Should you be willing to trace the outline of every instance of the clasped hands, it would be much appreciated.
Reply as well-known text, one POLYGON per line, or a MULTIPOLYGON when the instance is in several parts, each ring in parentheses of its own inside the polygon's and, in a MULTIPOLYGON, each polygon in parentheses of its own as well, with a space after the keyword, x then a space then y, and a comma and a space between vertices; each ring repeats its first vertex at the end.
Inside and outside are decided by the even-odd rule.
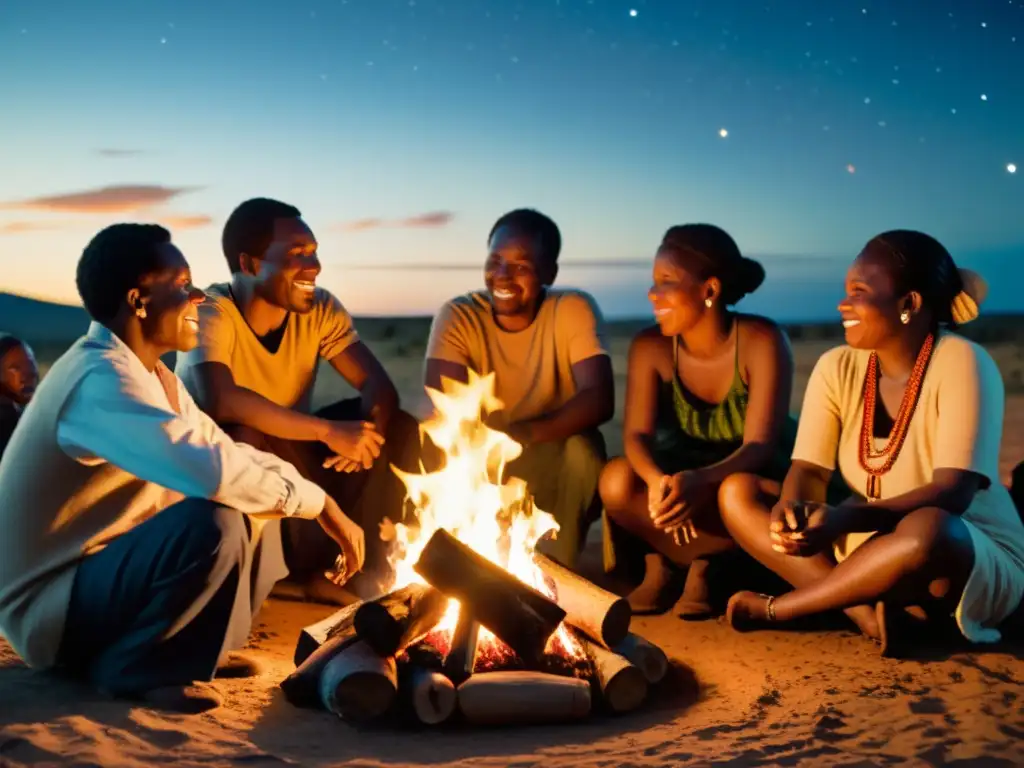
POLYGON ((831 506, 823 502, 804 502, 787 500, 778 502, 770 513, 769 534, 774 551, 784 554, 803 557, 809 557, 828 550, 840 536, 851 531, 852 513, 846 506, 831 506))
POLYGON ((340 472, 354 472, 369 469, 380 455, 384 440, 374 423, 367 421, 330 421, 321 441, 336 455, 328 457, 323 463, 323 468, 332 468, 340 472))
POLYGON ((715 487, 700 480, 700 476, 694 471, 685 471, 674 474, 663 475, 656 481, 648 484, 648 509, 652 522, 656 528, 672 535, 678 545, 687 544, 698 537, 698 532, 691 518, 697 509, 711 500, 716 491, 715 487))

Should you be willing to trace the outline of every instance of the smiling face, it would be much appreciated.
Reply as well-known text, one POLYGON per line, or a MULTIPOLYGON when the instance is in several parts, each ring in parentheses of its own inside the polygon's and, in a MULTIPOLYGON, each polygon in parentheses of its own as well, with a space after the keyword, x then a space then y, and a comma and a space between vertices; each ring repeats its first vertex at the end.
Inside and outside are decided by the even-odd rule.
POLYGON ((489 242, 489 253, 485 266, 485 283, 494 313, 499 316, 510 317, 526 316, 533 320, 544 287, 551 284, 554 278, 553 267, 545 257, 539 237, 531 237, 509 226, 502 226, 495 230, 489 242))
MULTIPOLYGON (((192 284, 190 268, 184 256, 173 244, 167 243, 157 246, 159 254, 159 269, 143 277, 137 292, 138 300, 145 309, 145 317, 140 320, 143 336, 153 346, 171 351, 186 352, 197 346, 199 325, 198 308, 206 295, 192 284)), ((130 297, 130 302, 134 304, 136 300, 130 297)))
POLYGON ((653 283, 648 292, 648 297, 653 307, 655 318, 664 336, 680 336, 694 326, 708 309, 704 301, 714 292, 709 290, 708 283, 684 267, 672 251, 662 248, 656 255, 653 270, 653 283))
POLYGON ((16 344, 7 350, 0 359, 0 393, 19 405, 26 405, 34 393, 39 381, 39 373, 32 349, 23 344, 16 344))
POLYGON ((846 296, 839 305, 847 343, 852 347, 860 349, 877 349, 904 332, 906 325, 901 322, 900 315, 904 310, 915 311, 914 295, 902 295, 898 292, 890 264, 883 258, 865 251, 856 258, 848 271, 846 279, 846 296))
POLYGON ((300 217, 275 219, 273 239, 261 257, 254 257, 244 254, 240 260, 243 271, 255 277, 257 294, 268 303, 290 312, 307 313, 313 309, 315 284, 321 268, 317 253, 318 243, 311 229, 300 217))

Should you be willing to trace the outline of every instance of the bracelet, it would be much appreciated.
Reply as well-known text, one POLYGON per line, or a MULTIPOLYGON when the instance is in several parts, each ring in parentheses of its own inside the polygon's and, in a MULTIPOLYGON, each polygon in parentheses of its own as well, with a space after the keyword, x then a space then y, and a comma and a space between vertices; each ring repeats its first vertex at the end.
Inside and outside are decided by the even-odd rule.
POLYGON ((776 598, 777 597, 763 594, 758 595, 766 600, 766 618, 768 622, 776 622, 775 605, 776 598))

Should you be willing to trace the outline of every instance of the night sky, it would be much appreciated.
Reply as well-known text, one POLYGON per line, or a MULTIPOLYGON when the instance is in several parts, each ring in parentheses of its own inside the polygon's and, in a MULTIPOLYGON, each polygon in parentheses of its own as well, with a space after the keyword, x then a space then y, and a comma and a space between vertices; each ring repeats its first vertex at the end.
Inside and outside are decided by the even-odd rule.
POLYGON ((896 226, 922 229, 944 241, 961 264, 979 268, 994 283, 990 309, 1020 307, 1017 291, 1024 269, 1024 2, 1005 0, 520 0, 151 0, 147 2, 4 0, 0 22, 0 287, 72 302, 74 263, 92 233, 114 220, 161 221, 171 228, 201 285, 228 277, 218 242, 223 221, 237 202, 260 194, 298 204, 321 240, 322 280, 356 314, 402 314, 434 311, 447 297, 481 285, 486 235, 496 216, 515 206, 536 206, 559 222, 565 242, 560 282, 592 290, 610 317, 646 315, 650 262, 661 235, 670 225, 700 220, 730 230, 746 254, 764 260, 769 281, 741 306, 788 320, 832 318, 846 265, 871 235, 896 226))

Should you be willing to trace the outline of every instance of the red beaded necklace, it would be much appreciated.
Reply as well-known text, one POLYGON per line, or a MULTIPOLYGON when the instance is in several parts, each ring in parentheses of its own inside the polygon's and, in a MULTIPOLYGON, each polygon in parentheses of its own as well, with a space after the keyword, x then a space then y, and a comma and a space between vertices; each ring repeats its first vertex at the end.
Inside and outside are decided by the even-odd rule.
POLYGON ((869 501, 875 501, 881 498, 881 477, 889 472, 898 457, 908 432, 911 419, 917 406, 924 377, 934 346, 934 334, 929 334, 922 345, 906 387, 894 425, 886 443, 879 451, 874 449, 874 428, 877 398, 878 376, 878 358, 876 353, 872 352, 869 359, 864 388, 864 407, 859 456, 860 465, 867 474, 866 496, 869 501), (880 466, 871 466, 869 460, 885 459, 880 466))

